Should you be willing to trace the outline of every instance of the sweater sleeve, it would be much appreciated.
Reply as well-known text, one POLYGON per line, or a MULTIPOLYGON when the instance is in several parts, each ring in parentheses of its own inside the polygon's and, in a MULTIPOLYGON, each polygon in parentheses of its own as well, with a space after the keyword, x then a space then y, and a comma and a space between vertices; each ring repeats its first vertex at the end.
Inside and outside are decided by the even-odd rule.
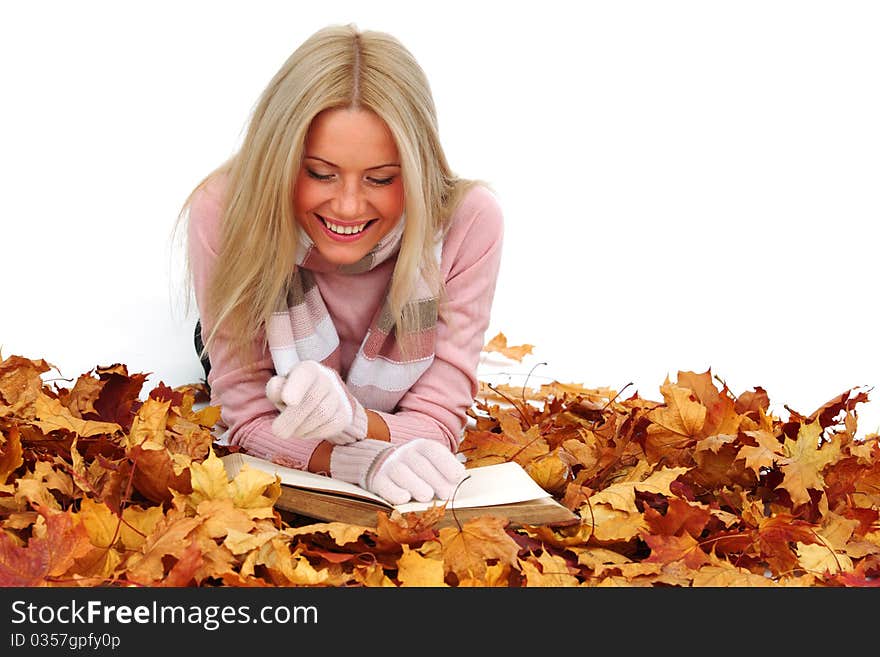
MULTIPOLYGON (((211 364, 208 381, 211 391, 211 404, 221 407, 221 422, 227 429, 224 435, 229 444, 236 445, 258 457, 299 469, 305 469, 319 440, 281 440, 273 435, 271 424, 279 412, 265 395, 266 384, 275 371, 262 329, 250 343, 243 366, 233 359, 229 347, 229 337, 221 328, 208 354, 211 364)), ((194 194, 190 207, 188 221, 188 255, 192 271, 194 291, 204 336, 213 328, 213 318, 204 313, 208 285, 213 275, 222 264, 218 258, 221 230, 222 202, 225 181, 221 178, 213 180, 194 194)))
POLYGON ((476 186, 466 193, 454 215, 442 249, 441 268, 446 287, 446 299, 440 310, 436 331, 435 355, 433 363, 399 402, 397 411, 393 413, 379 412, 389 428, 392 443, 399 444, 418 438, 425 438, 444 443, 453 451, 457 450, 467 418, 466 412, 472 405, 478 391, 477 368, 489 320, 500 266, 503 236, 503 216, 495 196, 486 187, 476 186))

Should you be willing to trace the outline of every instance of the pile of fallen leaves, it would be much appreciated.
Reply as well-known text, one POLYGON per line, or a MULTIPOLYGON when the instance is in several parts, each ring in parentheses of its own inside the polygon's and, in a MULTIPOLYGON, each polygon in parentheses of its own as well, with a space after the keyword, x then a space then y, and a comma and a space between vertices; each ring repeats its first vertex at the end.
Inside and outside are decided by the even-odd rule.
MULTIPOLYGON (((461 447, 470 468, 513 459, 558 500, 578 514, 580 523, 564 527, 513 525, 493 515, 437 529, 443 506, 418 514, 381 513, 375 528, 284 516, 272 506, 281 490, 274 476, 247 469, 231 480, 225 473, 213 432, 221 409, 206 404, 200 383, 172 389, 161 383, 141 397, 147 375, 129 373, 124 365, 94 368, 68 388, 42 376, 55 368, 45 361, 12 356, 0 362, 0 585, 7 586, 762 586, 877 586, 880 572, 880 447, 877 434, 856 439, 857 405, 869 401, 866 391, 846 390, 806 417, 792 410, 785 421, 771 415, 768 395, 761 387, 735 395, 708 372, 683 372, 661 386, 662 401, 556 382, 536 388, 482 385, 461 447)), ((502 336, 491 348, 513 355, 502 336)))

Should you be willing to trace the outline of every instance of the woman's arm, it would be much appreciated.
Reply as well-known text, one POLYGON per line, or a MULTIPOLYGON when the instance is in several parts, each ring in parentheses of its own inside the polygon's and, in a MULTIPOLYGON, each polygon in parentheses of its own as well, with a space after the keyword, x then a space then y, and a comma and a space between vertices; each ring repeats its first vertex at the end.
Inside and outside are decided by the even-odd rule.
POLYGON ((388 428, 391 442, 397 444, 417 438, 426 438, 440 442, 456 452, 467 418, 467 410, 472 406, 478 390, 477 368, 488 325, 500 266, 503 236, 503 215, 495 196, 486 187, 476 186, 467 193, 456 211, 442 250, 441 269, 446 285, 446 301, 438 318, 434 362, 401 400, 395 413, 376 412, 388 428))

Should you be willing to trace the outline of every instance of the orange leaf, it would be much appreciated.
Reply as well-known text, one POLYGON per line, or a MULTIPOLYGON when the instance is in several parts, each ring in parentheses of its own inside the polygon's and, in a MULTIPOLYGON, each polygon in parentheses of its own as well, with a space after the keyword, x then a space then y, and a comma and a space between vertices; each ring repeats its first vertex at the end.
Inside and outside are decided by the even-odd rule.
POLYGON ((516 361, 521 361, 524 357, 532 352, 534 346, 530 344, 525 344, 517 346, 508 346, 506 337, 501 331, 482 348, 486 352, 496 352, 516 361))
POLYGON ((439 540, 442 547, 444 564, 447 572, 451 572, 461 579, 475 577, 480 578, 485 575, 488 563, 494 560, 516 566, 519 546, 505 531, 506 520, 493 516, 484 516, 470 520, 463 524, 460 530, 456 527, 446 527, 439 530, 439 540))
POLYGON ((17 426, 13 425, 6 435, 0 429, 0 484, 5 483, 11 474, 17 470, 23 463, 20 436, 17 426))
POLYGON ((62 575, 73 565, 77 558, 89 551, 92 547, 85 528, 71 511, 55 512, 41 506, 38 510, 45 520, 45 535, 32 536, 25 547, 18 545, 14 538, 4 531, 0 532, 0 586, 43 586, 52 584, 51 579, 62 575))

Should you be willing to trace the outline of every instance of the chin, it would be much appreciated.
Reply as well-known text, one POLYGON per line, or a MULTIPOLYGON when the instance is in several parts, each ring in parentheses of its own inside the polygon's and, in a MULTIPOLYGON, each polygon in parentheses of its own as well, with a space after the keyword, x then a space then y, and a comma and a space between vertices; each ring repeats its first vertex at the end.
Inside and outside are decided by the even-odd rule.
POLYGON ((326 260, 337 265, 350 265, 356 263, 368 253, 369 249, 360 248, 356 249, 342 247, 320 243, 316 243, 317 249, 326 260))

